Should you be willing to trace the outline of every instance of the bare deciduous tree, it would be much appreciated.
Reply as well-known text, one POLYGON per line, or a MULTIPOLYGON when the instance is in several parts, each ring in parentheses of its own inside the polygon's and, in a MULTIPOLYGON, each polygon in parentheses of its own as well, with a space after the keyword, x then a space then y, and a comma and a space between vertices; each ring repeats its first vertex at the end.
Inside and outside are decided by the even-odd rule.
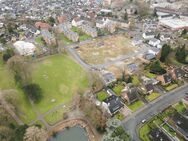
POLYGON ((48 137, 47 133, 44 129, 34 126, 27 128, 26 132, 24 136, 24 141, 46 141, 48 137))

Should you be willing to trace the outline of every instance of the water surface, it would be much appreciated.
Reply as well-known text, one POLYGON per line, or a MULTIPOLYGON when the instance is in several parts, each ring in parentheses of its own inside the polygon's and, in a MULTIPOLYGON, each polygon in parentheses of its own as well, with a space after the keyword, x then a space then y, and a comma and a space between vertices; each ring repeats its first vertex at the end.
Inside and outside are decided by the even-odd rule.
POLYGON ((76 127, 72 127, 59 132, 60 133, 57 133, 56 137, 52 137, 48 140, 51 141, 88 141, 87 133, 86 133, 85 129, 82 128, 78 126, 74 126, 76 127))

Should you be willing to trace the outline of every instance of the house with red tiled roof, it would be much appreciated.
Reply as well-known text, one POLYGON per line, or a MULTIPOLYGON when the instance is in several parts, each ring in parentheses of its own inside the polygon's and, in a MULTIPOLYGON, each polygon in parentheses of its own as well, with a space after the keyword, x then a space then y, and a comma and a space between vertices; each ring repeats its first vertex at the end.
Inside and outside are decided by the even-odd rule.
POLYGON ((41 22, 36 22, 35 25, 36 28, 40 29, 44 29, 48 30, 52 27, 47 23, 41 22))

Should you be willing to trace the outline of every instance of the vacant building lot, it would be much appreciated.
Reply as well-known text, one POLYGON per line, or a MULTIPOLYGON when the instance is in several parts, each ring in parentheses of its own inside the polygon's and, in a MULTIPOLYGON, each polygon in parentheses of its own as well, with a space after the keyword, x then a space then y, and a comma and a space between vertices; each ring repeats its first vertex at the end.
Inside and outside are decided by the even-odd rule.
POLYGON ((77 49, 76 50, 77 52, 84 61, 89 64, 102 64, 109 61, 114 60, 119 58, 117 57, 121 57, 127 55, 128 55, 134 52, 137 52, 137 48, 132 45, 130 39, 129 39, 122 35, 114 35, 112 36, 105 37, 103 38, 99 38, 95 39, 89 43, 82 45, 77 49))

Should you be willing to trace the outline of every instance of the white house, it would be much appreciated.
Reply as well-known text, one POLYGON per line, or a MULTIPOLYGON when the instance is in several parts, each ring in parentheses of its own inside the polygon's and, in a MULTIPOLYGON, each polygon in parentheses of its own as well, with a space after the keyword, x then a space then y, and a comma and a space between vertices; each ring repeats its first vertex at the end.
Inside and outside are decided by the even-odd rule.
POLYGON ((77 27, 82 25, 84 21, 85 20, 82 20, 78 17, 77 17, 73 19, 72 22, 72 26, 73 26, 77 27))
POLYGON ((148 32, 144 32, 142 36, 143 36, 143 38, 147 40, 151 39, 155 37, 155 33, 150 31, 148 32))
POLYGON ((3 28, 4 27, 4 23, 0 23, 0 28, 3 28))
POLYGON ((163 34, 165 35, 161 35, 160 38, 161 41, 167 41, 171 39, 169 34, 163 34))
POLYGON ((105 28, 106 24, 106 22, 102 20, 97 20, 96 23, 96 27, 100 29, 105 28))
POLYGON ((18 41, 13 44, 16 50, 19 54, 24 56, 33 55, 35 51, 36 48, 34 44, 28 42, 22 41, 18 41))
POLYGON ((153 38, 151 39, 150 39, 148 44, 154 47, 156 47, 160 44, 160 40, 156 39, 157 38, 153 38))

